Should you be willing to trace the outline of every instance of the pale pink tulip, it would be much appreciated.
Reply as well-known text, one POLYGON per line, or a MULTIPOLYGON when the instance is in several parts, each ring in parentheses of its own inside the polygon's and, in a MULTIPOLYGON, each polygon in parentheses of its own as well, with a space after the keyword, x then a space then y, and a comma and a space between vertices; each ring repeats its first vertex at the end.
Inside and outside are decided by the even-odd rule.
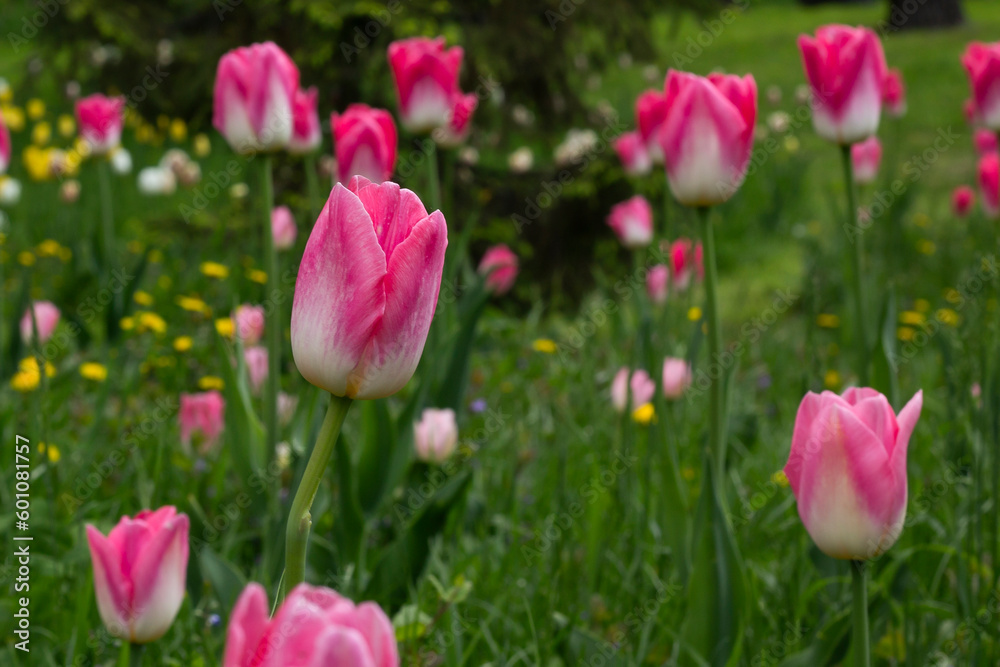
POLYGON ((969 214, 975 202, 975 193, 973 189, 965 184, 957 187, 953 192, 952 197, 952 209, 956 217, 963 218, 969 214))
POLYGON ((631 176, 640 176, 648 174, 651 170, 653 163, 645 142, 638 132, 628 132, 622 134, 613 141, 613 146, 621 162, 626 173, 631 176))
POLYGON ((247 371, 248 380, 251 391, 254 395, 258 395, 268 376, 269 369, 268 364, 268 349, 262 346, 252 346, 244 349, 244 361, 247 371))
POLYGON ((611 392, 612 405, 618 413, 624 413, 630 404, 635 408, 651 401, 655 394, 655 383, 644 369, 638 369, 630 374, 628 367, 622 367, 617 373, 612 381, 611 392))
POLYGON ((466 95, 458 93, 453 95, 451 112, 447 124, 435 130, 432 134, 436 142, 444 148, 455 148, 464 143, 470 133, 472 116, 478 104, 478 98, 473 94, 466 95))
POLYGON ((863 141, 851 145, 851 155, 853 167, 854 181, 859 184, 867 184, 876 180, 882 155, 882 146, 877 137, 873 136, 863 141))
POLYGON ((317 108, 318 100, 318 93, 315 86, 305 90, 299 89, 295 91, 292 100, 292 110, 293 124, 288 146, 289 152, 297 154, 309 153, 316 150, 321 144, 322 134, 317 108))
POLYGON ((280 250, 286 250, 294 246, 297 236, 297 227, 293 216, 290 210, 287 206, 278 206, 273 209, 271 218, 272 236, 275 249, 280 250))
POLYGON ((642 195, 637 195, 612 207, 611 211, 606 220, 607 224, 612 228, 622 245, 630 249, 638 249, 648 246, 653 237, 653 218, 652 209, 648 201, 642 195))
POLYGON ((123 113, 125 105, 125 97, 116 97, 110 98, 100 94, 94 94, 84 98, 77 100, 75 104, 75 113, 80 135, 89 146, 91 151, 96 154, 104 154, 119 145, 124 121, 123 113))
POLYGON ((981 157, 978 166, 978 171, 981 201, 983 210, 990 219, 1000 218, 1000 158, 997 153, 991 153, 981 157))
POLYGON ((490 247, 483 256, 478 267, 478 273, 485 277, 486 288, 494 294, 501 295, 509 291, 513 286, 519 271, 519 263, 517 255, 505 244, 500 244, 490 247))
POLYGON ((692 379, 692 375, 691 368, 687 361, 679 358, 667 357, 664 361, 662 372, 662 390, 665 397, 670 400, 675 400, 681 398, 686 390, 690 386, 692 379))
POLYGON ((61 318, 61 311, 51 301, 35 301, 26 310, 19 323, 20 333, 22 341, 25 345, 30 345, 34 339, 34 325, 37 324, 40 344, 44 344, 51 338, 61 318), (34 324, 31 318, 34 311, 34 324))
POLYGON ((635 104, 635 113, 638 132, 643 142, 650 160, 655 164, 664 164, 664 157, 663 148, 659 135, 666 120, 669 107, 666 94, 657 90, 648 90, 639 95, 635 104))
POLYGON ((463 58, 463 49, 458 46, 446 50, 443 36, 432 40, 421 36, 392 42, 388 48, 388 59, 395 83, 403 126, 410 132, 423 133, 447 125, 452 113, 454 96, 458 92, 458 77, 463 58))
POLYGON ((265 311, 263 306, 256 306, 248 304, 242 304, 236 308, 231 317, 234 325, 234 335, 242 341, 245 346, 253 346, 261 340, 265 331, 265 311))
POLYGON ((217 442, 224 428, 224 421, 225 401, 220 393, 215 391, 201 393, 187 394, 181 393, 180 401, 179 419, 182 445, 186 448, 190 447, 193 435, 199 435, 201 440, 200 451, 205 452, 213 448, 217 442))
POLYGON ((331 122, 337 167, 337 181, 347 183, 355 176, 359 176, 378 184, 391 178, 397 157, 397 131, 391 115, 385 110, 372 108, 362 104, 353 104, 342 114, 332 113, 331 122))
POLYGON ((652 267, 649 271, 646 281, 647 294, 653 304, 661 305, 667 301, 668 296, 669 274, 669 270, 666 265, 660 264, 652 267))
POLYGON ((901 74, 898 69, 888 69, 883 81, 882 97, 883 104, 888 114, 892 117, 898 118, 905 115, 907 108, 905 88, 901 74))
POLYGON ((975 42, 968 46, 962 57, 962 63, 968 74, 972 91, 972 98, 977 118, 988 128, 995 131, 1000 130, 1000 42, 987 44, 975 42))
POLYGON ((427 408, 422 413, 421 420, 414 425, 414 447, 418 459, 425 462, 439 464, 445 462, 455 451, 458 441, 458 430, 455 412, 450 409, 427 408))

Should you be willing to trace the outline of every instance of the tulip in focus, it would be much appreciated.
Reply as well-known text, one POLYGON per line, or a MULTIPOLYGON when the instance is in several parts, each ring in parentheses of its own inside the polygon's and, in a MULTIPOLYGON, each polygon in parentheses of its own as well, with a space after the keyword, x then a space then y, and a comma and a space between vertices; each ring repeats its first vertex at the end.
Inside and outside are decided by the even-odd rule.
POLYGON ((35 301, 26 310, 21 319, 19 325, 22 342, 26 345, 30 345, 34 339, 34 325, 37 324, 40 344, 44 344, 50 339, 60 320, 61 312, 51 301, 35 301), (31 318, 34 311, 34 324, 31 318))
POLYGON ((201 438, 201 445, 199 449, 203 452, 212 449, 217 442, 224 428, 224 419, 225 401, 219 391, 209 391, 204 393, 186 394, 182 393, 180 397, 180 405, 179 418, 182 443, 186 448, 190 447, 193 435, 198 434, 201 438))
POLYGON ((852 144, 874 135, 878 128, 880 118, 883 89, 887 68, 881 43, 877 35, 867 28, 838 25, 828 25, 818 28, 815 38, 805 35, 800 36, 798 42, 807 78, 813 93, 813 122, 816 132, 823 138, 838 144, 852 144))
POLYGON ((667 95, 660 91, 654 90, 648 90, 639 95, 635 104, 635 112, 637 128, 649 158, 654 164, 664 164, 663 146, 659 140, 659 136, 666 119, 669 106, 667 95))
POLYGON ((375 602, 365 602, 357 605, 328 588, 300 584, 293 589, 272 618, 266 592, 261 585, 252 582, 244 590, 237 601, 230 618, 222 667, 399 667, 400 661, 392 622, 375 602))
POLYGON ((476 95, 472 94, 465 95, 461 94, 454 94, 452 102, 452 107, 448 123, 433 132, 433 137, 438 144, 445 148, 456 148, 465 142, 471 129, 471 121, 473 113, 477 107, 478 101, 476 95))
POLYGON ((991 153, 981 157, 978 166, 979 187, 983 210, 990 219, 1000 218, 1000 156, 996 153, 991 153))
POLYGON ((648 246, 653 237, 653 218, 652 209, 648 201, 642 195, 637 195, 614 206, 607 219, 607 223, 618 237, 623 246, 630 249, 638 249, 648 246))
POLYGON ((667 301, 668 296, 669 270, 666 265, 659 264, 652 267, 649 271, 646 281, 647 293, 651 302, 657 305, 661 305, 667 301))
POLYGON ((477 270, 480 275, 484 276, 487 290, 495 294, 500 295, 507 293, 513 286, 519 271, 519 263, 517 255, 505 244, 500 244, 490 247, 483 256, 477 270))
POLYGON ((876 180, 882 155, 882 146, 877 137, 873 136, 861 142, 856 143, 851 146, 851 156, 853 167, 854 181, 859 184, 868 184, 876 180))
POLYGON ((255 395, 259 395, 261 389, 268 376, 268 349, 262 346, 252 346, 244 349, 244 362, 246 366, 248 379, 251 392, 255 395))
POLYGON ((662 389, 665 399, 674 400, 681 398, 686 390, 690 386, 692 379, 692 375, 691 368, 687 361, 679 358, 667 357, 664 361, 662 372, 662 389))
POLYGON ((355 176, 360 176, 375 183, 380 183, 391 178, 395 166, 397 154, 397 134, 395 124, 389 112, 362 104, 353 104, 342 114, 332 114, 331 121, 337 167, 337 181, 347 183, 355 176))
POLYGON ((317 109, 318 95, 316 88, 312 87, 305 90, 299 89, 295 91, 292 100, 292 130, 288 145, 289 152, 297 154, 309 153, 315 151, 320 145, 322 138, 320 123, 317 109))
POLYGON ((637 407, 641 406, 651 401, 655 394, 655 383, 644 369, 638 369, 631 373, 631 379, 628 367, 622 367, 615 376, 612 382, 611 391, 612 404, 617 412, 624 413, 628 407, 631 399, 631 405, 637 407))
POLYGON ((888 69, 883 80, 882 97, 882 102, 888 114, 892 117, 898 118, 905 115, 907 108, 905 92, 905 88, 901 74, 898 69, 888 69))
POLYGON ((261 340, 265 331, 265 312, 263 306, 255 306, 247 304, 242 304, 236 308, 232 315, 233 329, 236 336, 241 339, 245 346, 253 346, 261 340))
POLYGON ((957 217, 962 218, 966 217, 969 213, 975 201, 975 193, 973 189, 965 184, 957 187, 953 192, 952 197, 952 208, 953 212, 957 217))
POLYGON ((790 455, 784 470, 797 501, 799 515, 817 547, 829 556, 840 559, 865 560, 879 556, 895 543, 904 526, 907 498, 907 447, 922 408, 922 392, 918 392, 896 416, 885 396, 871 388, 849 388, 841 397, 827 390, 821 394, 808 393, 800 405, 795 422, 790 455))
POLYGON ((272 234, 275 250, 286 250, 294 246, 297 236, 297 229, 294 218, 290 210, 287 206, 278 206, 273 209, 271 219, 272 234))
POLYGON ((296 281, 291 318, 291 340, 293 356, 298 369, 309 382, 337 396, 360 399, 386 397, 398 391, 410 380, 420 358, 438 299, 447 242, 447 223, 439 210, 429 214, 416 194, 389 181, 378 185, 356 176, 347 186, 336 184, 307 242, 296 281))
POLYGON ((962 57, 962 63, 968 74, 971 86, 973 106, 977 119, 988 128, 995 131, 1000 131, 1000 42, 988 44, 976 42, 969 45, 962 57))
POLYGON ((395 83, 403 126, 410 132, 419 133, 427 132, 447 125, 452 115, 454 95, 458 92, 458 77, 463 58, 463 49, 459 47, 445 48, 444 37, 435 38, 415 37, 393 42, 388 46, 388 58, 395 83))
POLYGON ((667 115, 659 136, 665 157, 668 181, 675 198, 686 206, 707 206, 722 203, 729 199, 743 182, 750 161, 757 111, 757 88, 752 74, 742 77, 712 73, 707 78, 671 69, 666 80, 667 115))
POLYGON ((638 132, 628 132, 622 134, 613 141, 613 146, 621 162, 626 173, 631 176, 640 176, 648 174, 651 170, 653 162, 645 143, 638 132))
POLYGON ((998 151, 998 143, 996 133, 987 129, 979 128, 974 133, 974 143, 977 151, 980 156, 989 153, 998 151))
POLYGON ((445 462, 455 451, 458 441, 458 430, 455 412, 450 409, 443 409, 427 408, 422 413, 421 420, 414 425, 414 444, 417 457, 421 461, 438 464, 445 462))
POLYGON ((214 87, 213 125, 226 139, 236 153, 249 154, 259 150, 274 150, 288 147, 293 133, 293 99, 299 88, 299 73, 297 67, 283 50, 271 41, 238 48, 228 52, 219 60, 214 87))
POLYGON ((93 568, 95 593, 101 618, 111 635, 140 645, 156 640, 166 634, 184 599, 188 556, 189 519, 185 514, 178 514, 175 507, 167 506, 154 511, 143 510, 133 519, 125 515, 106 537, 92 525, 87 525, 86 530, 93 568))
POLYGON ((126 100, 122 97, 110 98, 100 94, 94 94, 84 98, 77 100, 75 106, 75 112, 80 135, 87 143, 91 152, 99 155, 107 153, 119 145, 124 120, 123 115, 126 100))

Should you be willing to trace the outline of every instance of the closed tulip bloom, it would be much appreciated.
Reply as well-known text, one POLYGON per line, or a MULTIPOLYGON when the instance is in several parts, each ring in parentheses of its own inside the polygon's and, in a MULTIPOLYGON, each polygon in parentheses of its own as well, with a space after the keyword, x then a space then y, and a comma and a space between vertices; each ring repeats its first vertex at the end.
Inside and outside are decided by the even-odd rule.
POLYGON ((506 294, 513 286, 519 271, 519 261, 517 256, 506 244, 500 244, 490 247, 483 256, 477 270, 480 275, 485 276, 486 289, 498 295, 506 294))
POLYGON ((278 206, 273 209, 271 220, 272 234, 274 246, 277 250, 286 250, 294 246, 297 236, 297 227, 293 216, 290 210, 287 206, 278 206))
POLYGON ((122 129, 124 122, 123 113, 125 105, 125 99, 121 97, 110 98, 100 94, 94 94, 84 98, 77 100, 75 104, 75 113, 80 135, 89 145, 91 152, 103 155, 119 145, 122 129))
POLYGON ((318 95, 316 87, 311 87, 305 90, 299 89, 295 91, 292 100, 292 131, 289 141, 288 148, 289 152, 299 154, 312 152, 319 147, 322 139, 321 127, 317 109, 318 95))
POLYGON ((133 519, 125 515, 106 537, 92 525, 86 525, 86 532, 93 566, 94 584, 99 612, 109 634, 134 643, 144 644, 160 638, 166 633, 175 618, 184 598, 188 556, 189 520, 185 514, 178 514, 175 507, 167 506, 154 511, 143 510, 133 519))
POLYGON ((652 209, 648 201, 639 194, 614 206, 607 218, 607 223, 618 237, 623 246, 630 249, 638 249, 648 246, 653 237, 653 218, 652 209))
POLYGON ((455 451, 458 441, 458 431, 455 412, 450 409, 443 409, 427 408, 422 413, 421 420, 414 425, 414 444, 417 457, 421 461, 440 464, 447 460, 455 451))
POLYGON ((670 244, 669 253, 673 283, 679 290, 685 290, 690 286, 692 279, 696 277, 700 280, 704 278, 703 249, 701 243, 695 244, 687 238, 681 238, 670 244))
POLYGON ((427 132, 448 124, 453 108, 453 96, 458 90, 458 78, 464 52, 461 47, 445 48, 444 37, 435 38, 415 37, 393 42, 388 46, 388 58, 395 83, 403 126, 410 132, 427 132))
POLYGON ((907 499, 907 447, 922 408, 922 392, 918 392, 896 416, 886 397, 871 388, 849 388, 841 397, 827 390, 821 394, 808 393, 800 405, 795 422, 790 455, 784 470, 797 501, 799 515, 818 548, 833 558, 863 560, 877 557, 894 544, 903 528, 907 499))
POLYGON ((20 334, 22 341, 25 345, 30 345, 34 339, 34 328, 37 323, 40 344, 44 344, 51 338, 61 318, 61 311, 51 301, 35 301, 26 310, 19 323, 20 334), (34 315, 34 323, 32 317, 32 311, 34 315))
POLYGON ((722 203, 730 198, 744 181, 751 154, 757 111, 757 87, 751 74, 742 78, 730 75, 712 74, 707 78, 671 69, 666 80, 666 93, 669 109, 659 137, 665 157, 668 181, 675 198, 686 206, 704 206, 722 203))
POLYGON ((998 143, 996 133, 987 129, 980 129, 974 131, 974 143, 977 151, 980 156, 987 153, 996 152, 998 149, 998 143))
POLYGON ((667 95, 657 90, 647 90, 637 97, 635 108, 635 113, 638 132, 643 142, 650 160, 656 164, 664 164, 663 148, 659 139, 659 135, 667 116, 668 106, 667 95))
POLYGON ((881 43, 877 35, 867 28, 838 25, 828 25, 818 28, 815 38, 805 35, 800 36, 798 42, 807 78, 813 93, 813 122, 816 132, 823 138, 838 144, 852 144, 873 135, 877 131, 880 117, 884 83, 887 68, 881 43))
POLYGON ((12 149, 9 131, 4 121, 2 114, 0 114, 0 174, 5 173, 11 161, 11 153, 12 149))
POLYGON ((648 174, 651 170, 653 162, 646 145, 641 136, 638 132, 628 132, 622 134, 613 141, 613 146, 621 162, 626 173, 631 176, 640 176, 648 174))
POLYGON ((967 216, 975 202, 975 194, 972 188, 966 185, 962 185, 957 187, 953 192, 952 197, 952 209, 955 215, 961 218, 967 216))
POLYGON ((182 444, 188 449, 195 434, 200 437, 200 451, 204 452, 213 448, 224 429, 224 422, 225 400, 219 392, 215 391, 201 393, 187 394, 181 393, 180 400, 179 420, 182 444))
POLYGON ((230 618, 222 667, 398 667, 400 662, 392 623, 380 607, 372 601, 357 605, 329 588, 300 584, 293 589, 272 619, 266 592, 261 585, 252 582, 244 590, 237 601, 230 618))
POLYGON ((232 315, 233 327, 234 334, 242 341, 245 346, 253 346, 261 340, 265 331, 265 314, 264 307, 247 304, 242 304, 236 308, 232 315))
POLYGON ((664 361, 662 372, 662 389, 664 397, 670 400, 675 400, 681 398, 686 390, 690 386, 692 379, 691 367, 686 360, 678 358, 667 357, 664 361))
POLYGON ((234 151, 245 154, 260 150, 274 150, 288 147, 292 137, 294 123, 293 100, 299 88, 299 73, 297 67, 283 50, 271 41, 238 48, 228 52, 219 61, 214 87, 213 125, 226 139, 234 151))
POLYGON ((1000 42, 988 44, 974 42, 968 46, 962 57, 962 63, 968 74, 972 90, 972 98, 978 118, 987 127, 995 131, 1000 129, 1000 42))
POLYGON ((473 113, 477 107, 478 101, 476 95, 472 94, 465 95, 457 93, 453 95, 451 112, 447 124, 435 130, 433 136, 436 142, 444 148, 456 148, 465 142, 471 129, 471 121, 473 113))
POLYGON ((337 167, 337 181, 347 183, 356 175, 378 184, 391 178, 397 157, 397 133, 395 124, 389 112, 362 104, 353 104, 342 114, 332 113, 331 122, 337 167))
POLYGON ((669 270, 667 266, 660 264, 652 267, 647 276, 646 283, 647 293, 650 299, 654 304, 661 305, 667 301, 668 296, 669 270))
POLYGON ((851 155, 853 167, 854 181, 859 184, 867 184, 872 182, 876 179, 882 155, 882 146, 877 137, 873 136, 861 142, 856 143, 851 146, 851 155))
POLYGON ((884 78, 882 92, 883 104, 887 112, 890 116, 898 118, 904 116, 907 109, 905 88, 901 74, 898 69, 888 69, 884 78))
POLYGON ((1000 218, 1000 158, 997 153, 991 153, 981 157, 978 166, 978 171, 981 201, 983 210, 990 219, 1000 218))
POLYGON ((438 299, 447 240, 446 222, 439 210, 429 214, 416 194, 391 182, 375 184, 356 176, 347 187, 336 184, 306 244, 296 281, 291 319, 291 345, 296 366, 307 380, 335 395, 358 399, 379 398, 394 394, 408 382, 419 361, 438 299))
POLYGON ((632 407, 637 407, 649 402, 655 394, 655 383, 644 369, 638 369, 630 374, 628 367, 622 367, 617 373, 612 381, 611 392, 612 405, 618 413, 623 413, 628 407, 630 398, 632 407))
POLYGON ((254 395, 258 395, 268 376, 269 369, 268 364, 268 350, 262 346, 252 346, 244 349, 244 362, 246 367, 249 384, 251 391, 254 395))

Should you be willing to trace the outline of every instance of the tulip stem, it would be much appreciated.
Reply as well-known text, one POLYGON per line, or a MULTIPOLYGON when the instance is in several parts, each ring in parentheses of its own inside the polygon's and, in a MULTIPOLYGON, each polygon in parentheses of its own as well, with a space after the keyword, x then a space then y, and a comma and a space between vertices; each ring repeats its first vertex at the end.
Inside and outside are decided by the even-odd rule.
POLYGON ((441 197, 436 145, 433 140, 429 140, 429 146, 427 154, 428 160, 428 187, 431 206, 429 207, 432 211, 441 209, 441 197))
POLYGON ((863 561, 851 561, 853 602, 853 619, 854 667, 870 667, 871 663, 870 656, 870 647, 868 617, 867 586, 867 574, 868 564, 863 561))
POLYGON ((304 166, 306 174, 307 188, 312 223, 318 218, 320 211, 319 204, 320 198, 320 194, 317 173, 317 164, 315 155, 311 154, 305 156, 304 161, 304 166))
POLYGON ((278 440, 277 397, 280 370, 280 338, 282 318, 278 293, 278 275, 277 257, 273 236, 271 219, 274 206, 272 174, 272 160, 270 155, 263 155, 261 159, 261 185, 264 202, 263 220, 264 266, 267 276, 267 292, 264 303, 271 306, 265 321, 265 327, 268 352, 268 374, 265 382, 264 415, 267 434, 265 466, 273 458, 278 440))
POLYGON ((725 470, 726 452, 725 420, 726 415, 724 377, 721 365, 715 368, 721 356, 722 342, 717 291, 718 276, 713 226, 708 206, 697 208, 702 225, 705 271, 705 283, 706 300, 705 317, 707 322, 708 356, 707 372, 711 381, 710 389, 709 448, 717 475, 717 479, 721 480, 725 470), (713 370, 718 370, 718 377, 713 377, 713 370))
MULTIPOLYGON (((113 197, 111 189, 111 180, 109 160, 100 155, 97 160, 97 166, 101 204, 101 236, 102 274, 106 285, 110 283, 114 250, 115 233, 113 211, 113 197)), ((117 336, 119 319, 124 315, 122 305, 121 290, 116 290, 114 296, 114 302, 108 317, 106 337, 109 341, 117 336)))
POLYGON ((337 440, 352 399, 331 395, 330 403, 324 420, 293 500, 286 528, 286 547, 285 568, 282 581, 280 598, 283 598, 300 583, 305 579, 306 556, 310 529, 312 524, 310 510, 328 464, 333 457, 337 440))
POLYGON ((852 261, 852 277, 855 303, 857 368, 858 382, 860 386, 869 386, 869 354, 863 281, 863 264, 864 258, 863 231, 857 223, 858 214, 850 143, 841 146, 848 203, 848 218, 854 231, 849 237, 853 246, 852 261))

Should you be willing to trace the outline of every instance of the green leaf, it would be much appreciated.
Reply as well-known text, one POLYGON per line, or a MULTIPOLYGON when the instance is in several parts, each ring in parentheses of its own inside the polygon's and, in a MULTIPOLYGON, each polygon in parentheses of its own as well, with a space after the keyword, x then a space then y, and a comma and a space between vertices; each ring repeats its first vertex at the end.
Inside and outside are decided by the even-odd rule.
POLYGON ((881 328, 877 337, 873 357, 874 366, 872 379, 873 387, 887 396, 891 405, 899 409, 899 390, 897 373, 898 361, 896 351, 897 329, 897 314, 895 288, 890 286, 881 314, 881 328))
POLYGON ((236 600, 246 583, 235 567, 215 554, 211 548, 206 545, 201 548, 199 555, 199 564, 204 580, 208 582, 216 594, 223 612, 223 616, 227 617, 235 604, 236 600))

